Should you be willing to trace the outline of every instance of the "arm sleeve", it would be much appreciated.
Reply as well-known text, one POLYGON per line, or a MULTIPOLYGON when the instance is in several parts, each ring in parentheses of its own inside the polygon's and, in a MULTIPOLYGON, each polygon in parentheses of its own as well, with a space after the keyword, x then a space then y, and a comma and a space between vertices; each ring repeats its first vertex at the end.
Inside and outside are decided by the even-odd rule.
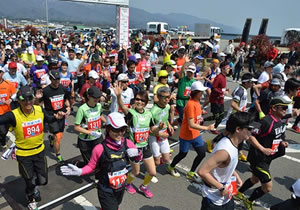
POLYGON ((0 116, 0 125, 8 124, 14 127, 16 126, 16 119, 13 113, 12 112, 9 112, 5 113, 6 114, 0 116))
POLYGON ((98 161, 102 154, 104 149, 103 150, 103 145, 101 144, 97 144, 99 145, 95 146, 92 152, 92 153, 89 163, 82 168, 82 171, 81 176, 88 174, 89 174, 94 171, 97 165, 98 161))

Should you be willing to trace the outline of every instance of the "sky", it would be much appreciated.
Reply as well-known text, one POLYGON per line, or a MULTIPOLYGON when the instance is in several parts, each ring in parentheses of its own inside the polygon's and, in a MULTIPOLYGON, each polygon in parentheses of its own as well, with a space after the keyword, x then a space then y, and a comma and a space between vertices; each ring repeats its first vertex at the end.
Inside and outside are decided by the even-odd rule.
POLYGON ((252 18, 252 24, 250 34, 256 34, 258 33, 262 18, 269 18, 269 21, 267 31, 267 35, 277 36, 281 36, 285 28, 300 28, 300 14, 299 10, 300 6, 300 0, 222 0, 205 0, 207 1, 199 0, 130 0, 130 6, 133 7, 146 10, 146 12, 167 14, 175 12, 187 14, 202 18, 204 18, 223 24, 233 26, 242 30, 245 23, 246 18, 252 18))

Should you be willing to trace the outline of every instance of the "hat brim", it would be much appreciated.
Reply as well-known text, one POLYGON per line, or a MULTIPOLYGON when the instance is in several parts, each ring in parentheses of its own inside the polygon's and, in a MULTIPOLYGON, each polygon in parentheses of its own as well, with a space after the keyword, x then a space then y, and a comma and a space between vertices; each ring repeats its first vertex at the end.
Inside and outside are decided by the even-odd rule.
POLYGON ((203 87, 198 89, 192 90, 190 91, 201 91, 202 92, 207 90, 209 88, 207 87, 203 87))

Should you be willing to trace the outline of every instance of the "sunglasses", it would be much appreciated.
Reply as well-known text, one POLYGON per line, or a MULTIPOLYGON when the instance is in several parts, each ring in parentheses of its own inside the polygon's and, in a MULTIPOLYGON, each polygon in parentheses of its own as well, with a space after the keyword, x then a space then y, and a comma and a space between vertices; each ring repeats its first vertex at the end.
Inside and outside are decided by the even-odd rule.
POLYGON ((276 106, 277 108, 283 110, 287 110, 288 108, 288 106, 276 106))
POLYGON ((162 98, 163 99, 170 99, 171 96, 170 95, 166 96, 159 95, 158 97, 162 98))
POLYGON ((127 128, 125 127, 117 128, 119 129, 111 127, 111 131, 115 133, 120 133, 120 132, 124 133, 125 132, 127 128))
POLYGON ((140 98, 135 98, 135 101, 141 101, 145 103, 146 103, 146 100, 144 100, 140 98))

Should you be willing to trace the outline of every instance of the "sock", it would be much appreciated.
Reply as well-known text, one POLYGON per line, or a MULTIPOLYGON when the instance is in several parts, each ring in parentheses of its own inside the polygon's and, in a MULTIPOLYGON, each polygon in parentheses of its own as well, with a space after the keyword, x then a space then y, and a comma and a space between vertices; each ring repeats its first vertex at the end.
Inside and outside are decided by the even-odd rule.
POLYGON ((150 176, 147 172, 144 178, 144 182, 143 185, 146 186, 150 183, 153 176, 150 176))
POLYGON ((251 188, 254 184, 252 183, 250 178, 248 179, 247 179, 239 190, 239 192, 244 193, 247 189, 251 188))
POLYGON ((257 188, 256 188, 248 200, 251 201, 253 201, 263 196, 265 193, 262 189, 263 188, 259 187, 257 188))
POLYGON ((189 171, 188 174, 191 174, 189 175, 194 176, 195 174, 195 172, 191 171, 189 171))
POLYGON ((127 183, 129 184, 133 181, 135 176, 133 175, 131 174, 133 173, 128 173, 127 178, 127 183))
POLYGON ((171 170, 175 170, 173 169, 175 168, 170 165, 172 164, 168 165, 168 168, 171 170))
POLYGON ((59 153, 55 155, 57 156, 57 157, 62 155, 59 153))

